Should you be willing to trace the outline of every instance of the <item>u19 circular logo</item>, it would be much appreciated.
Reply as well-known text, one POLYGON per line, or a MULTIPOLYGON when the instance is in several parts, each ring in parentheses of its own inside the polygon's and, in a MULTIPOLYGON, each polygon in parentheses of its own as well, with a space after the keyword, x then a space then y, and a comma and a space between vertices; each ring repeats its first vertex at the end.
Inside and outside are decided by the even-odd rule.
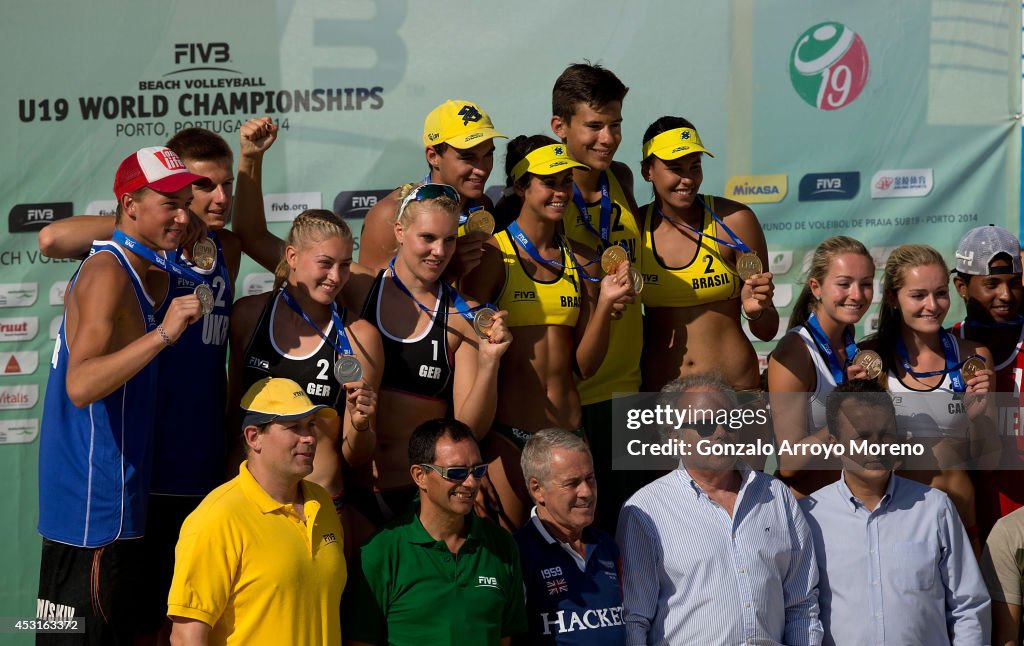
POLYGON ((869 70, 869 62, 866 48, 860 36, 843 24, 836 22, 823 22, 808 28, 796 41, 790 57, 790 77, 796 92, 810 105, 822 110, 837 110, 853 102, 865 87, 869 70))

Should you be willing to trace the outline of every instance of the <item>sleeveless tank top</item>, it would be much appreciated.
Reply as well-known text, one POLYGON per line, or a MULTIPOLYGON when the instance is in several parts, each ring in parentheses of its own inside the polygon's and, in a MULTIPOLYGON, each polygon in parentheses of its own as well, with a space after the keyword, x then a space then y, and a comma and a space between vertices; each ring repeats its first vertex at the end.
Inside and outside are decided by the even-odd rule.
MULTIPOLYGON (((646 228, 643 235, 642 264, 645 281, 645 286, 641 296, 645 307, 688 307, 739 298, 743 282, 724 262, 718 242, 706 236, 701 236, 693 259, 686 265, 676 268, 667 267, 658 255, 650 225, 655 211, 653 202, 644 207, 646 228)), ((720 237, 717 224, 709 210, 705 209, 701 232, 711 236, 720 237)), ((714 196, 704 196, 704 200, 710 209, 714 209, 714 196)), ((666 226, 674 226, 667 222, 666 226)))
MULTIPOLYGON (((145 528, 146 504, 149 487, 157 391, 157 360, 151 361, 114 392, 82 409, 75 406, 67 395, 67 368, 69 349, 66 339, 66 311, 55 344, 44 402, 39 443, 39 532, 48 539, 73 546, 96 548, 120 539, 142 537, 145 528)), ((99 253, 112 253, 129 277, 147 332, 157 327, 153 303, 122 249, 111 241, 96 241, 83 265, 99 253)), ((65 296, 70 295, 82 266, 69 281, 65 296)))
MULTIPOLYGON (((638 391, 641 383, 640 362, 643 340, 642 308, 639 300, 624 310, 622 318, 611 322, 608 350, 598 371, 587 380, 577 380, 577 387, 583 406, 610 400, 615 392, 629 393, 638 391)), ((614 173, 606 172, 612 204, 610 242, 622 246, 626 251, 633 266, 642 271, 638 249, 642 242, 640 225, 614 173)), ((569 203, 563 216, 563 225, 568 239, 590 247, 600 254, 605 249, 602 241, 584 225, 583 218, 574 203, 569 203)), ((600 202, 586 205, 594 230, 599 230, 600 202)))
POLYGON ((791 328, 790 332, 795 332, 805 344, 815 370, 815 389, 810 395, 807 406, 807 434, 810 435, 826 425, 826 401, 828 396, 837 385, 826 362, 809 331, 803 326, 791 328))
POLYGON ((557 278, 550 282, 538 281, 528 275, 522 265, 516 249, 516 244, 506 230, 494 236, 502 253, 505 275, 505 283, 496 301, 498 308, 508 311, 508 323, 510 327, 537 325, 556 325, 575 326, 578 319, 580 307, 580 281, 575 260, 565 241, 561 241, 562 255, 560 263, 567 268, 558 270, 557 278))
MULTIPOLYGON (((333 367, 336 356, 336 349, 322 338, 314 351, 304 356, 290 355, 279 348, 273 337, 273 323, 278 307, 288 308, 281 295, 282 287, 268 301, 262 312, 243 356, 243 386, 245 390, 254 383, 266 377, 280 377, 293 380, 301 386, 315 405, 324 405, 337 408, 339 401, 343 402, 341 385, 335 380, 333 367)), ((330 338, 337 333, 332 319, 324 333, 330 338)), ((346 312, 342 308, 338 314, 344 322, 346 312)), ((308 328, 308 334, 315 334, 312 328, 308 328)))
MULTIPOLYGON (((933 388, 913 388, 901 381, 891 370, 887 376, 887 386, 892 396, 896 414, 897 431, 900 437, 909 439, 932 438, 952 438, 967 439, 969 420, 961 395, 953 390, 949 373, 943 376, 943 380, 933 388)), ((956 361, 960 360, 959 344, 956 344, 956 361)))
MULTIPOLYGON (((225 369, 229 321, 233 300, 233 287, 221 244, 213 231, 208 234, 217 249, 215 265, 207 271, 192 265, 193 271, 205 276, 214 294, 214 311, 187 328, 175 345, 162 351, 158 365, 158 382, 161 386, 157 400, 157 415, 151 492, 156 494, 204 496, 222 481, 225 455, 224 404, 227 394, 225 369)), ((155 314, 162 321, 171 301, 176 297, 193 293, 194 284, 169 274, 169 293, 155 314)), ((185 262, 179 255, 177 262, 185 262)))
POLYGON ((432 307, 431 323, 419 336, 407 339, 398 337, 388 332, 381 318, 380 303, 386 273, 390 276, 390 269, 380 271, 370 290, 361 315, 380 331, 385 360, 381 389, 401 392, 430 399, 447 401, 451 400, 454 369, 454 358, 448 345, 447 327, 449 296, 443 284, 439 284, 437 300, 432 307))

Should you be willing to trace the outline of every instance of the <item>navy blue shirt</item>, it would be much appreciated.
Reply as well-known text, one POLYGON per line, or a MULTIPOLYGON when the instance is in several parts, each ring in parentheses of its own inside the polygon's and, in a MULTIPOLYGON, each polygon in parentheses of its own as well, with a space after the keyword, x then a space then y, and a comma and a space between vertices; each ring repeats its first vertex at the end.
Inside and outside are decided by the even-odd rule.
POLYGON ((622 596, 619 572, 619 549, 610 536, 592 527, 585 528, 582 537, 586 546, 584 559, 548 533, 534 513, 530 521, 515 534, 521 558, 529 626, 528 642, 532 644, 618 646, 625 643, 626 632, 622 614, 622 596))

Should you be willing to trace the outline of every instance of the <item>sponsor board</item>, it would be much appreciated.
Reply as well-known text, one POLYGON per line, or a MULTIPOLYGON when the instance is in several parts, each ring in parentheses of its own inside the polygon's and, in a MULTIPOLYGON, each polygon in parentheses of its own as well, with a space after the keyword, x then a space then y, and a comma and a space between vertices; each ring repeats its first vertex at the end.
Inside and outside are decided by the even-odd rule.
POLYGON ((789 306, 793 300, 794 290, 794 285, 790 283, 782 283, 775 286, 775 287, 772 301, 776 308, 789 306))
POLYGON ((30 341, 35 338, 38 333, 39 321, 37 317, 12 317, 10 318, 0 318, 0 342, 13 342, 30 341))
POLYGON ((333 202, 333 212, 346 219, 356 219, 365 218, 367 212, 381 200, 393 191, 385 189, 346 191, 339 192, 333 202))
POLYGON ((17 307, 28 307, 34 305, 38 297, 38 283, 0 283, 0 308, 17 307))
POLYGON ((274 281, 274 274, 266 272, 245 275, 243 282, 243 296, 248 296, 255 295, 271 291, 274 281))
POLYGON ((49 330, 48 335, 51 340, 56 340, 58 336, 60 328, 63 318, 63 314, 56 316, 52 318, 49 324, 49 330))
POLYGON ((933 171, 930 167, 923 169, 906 169, 880 170, 873 176, 871 186, 871 198, 887 198, 920 197, 928 195, 933 187, 933 171))
POLYGON ((769 261, 769 271, 775 275, 779 275, 787 273, 791 268, 793 264, 793 258, 794 252, 790 250, 774 251, 769 249, 768 253, 769 261))
POLYGON ((73 212, 73 202, 57 202, 51 203, 17 204, 9 212, 9 224, 8 228, 10 233, 34 233, 55 221, 70 217, 73 212))
POLYGON ((39 396, 39 385, 35 384, 24 384, 20 385, 8 386, 0 385, 0 410, 13 410, 28 409, 33 407, 37 404, 39 396))
POLYGON ((818 173, 804 175, 799 182, 798 199, 802 201, 849 200, 856 196, 860 187, 860 172, 838 172, 834 173, 818 173))
POLYGON ((767 175, 733 176, 726 182, 725 197, 745 204, 754 203, 773 203, 782 201, 786 196, 788 188, 786 174, 771 174, 767 175))
POLYGON ((64 280, 66 281, 57 281, 52 284, 49 291, 49 304, 55 306, 63 306, 65 294, 70 281, 64 280))
POLYGON ((39 419, 17 419, 15 420, 0 420, 0 444, 20 444, 29 443, 35 440, 39 432, 39 419))
POLYGON ((291 192, 289 193, 269 193, 264 195, 264 208, 267 222, 292 222, 299 213, 309 209, 322 209, 322 194, 318 192, 291 192))
POLYGON ((112 216, 116 214, 117 202, 116 200, 96 200, 91 202, 87 205, 84 213, 90 215, 103 215, 112 216))
POLYGON ((16 376, 33 374, 37 370, 39 361, 38 353, 35 351, 17 351, 13 352, 0 352, 0 377, 5 376, 16 376))
POLYGON ((797 93, 806 103, 823 111, 834 111, 849 105, 860 95, 867 83, 870 65, 866 46, 860 36, 844 24, 837 22, 823 22, 810 27, 799 36, 790 55, 789 66, 791 83, 797 93))

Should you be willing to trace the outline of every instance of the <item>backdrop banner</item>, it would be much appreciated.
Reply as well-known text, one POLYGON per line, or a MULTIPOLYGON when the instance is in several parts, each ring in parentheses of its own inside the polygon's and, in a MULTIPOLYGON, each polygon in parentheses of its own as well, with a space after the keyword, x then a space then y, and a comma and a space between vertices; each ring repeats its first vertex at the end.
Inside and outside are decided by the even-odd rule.
MULTIPOLYGON (((201 126, 223 135, 237 152, 240 125, 250 117, 270 115, 282 129, 264 164, 265 209, 273 231, 283 236, 295 214, 306 208, 331 208, 347 217, 358 235, 364 213, 394 186, 424 177, 422 122, 428 111, 448 98, 477 101, 506 135, 550 133, 551 84, 566 65, 586 59, 609 67, 631 88, 623 106, 623 139, 616 158, 632 166, 638 202, 648 202, 652 191, 639 174, 643 130, 658 117, 675 114, 693 120, 713 158, 704 159, 704 191, 750 204, 765 228, 783 333, 814 247, 827 236, 842 233, 859 238, 871 249, 880 270, 890 249, 907 241, 935 245, 952 264, 956 241, 970 228, 991 222, 1019 232, 1021 161, 1020 127, 1020 4, 1009 0, 728 0, 651 0, 500 3, 291 0, 170 0, 157 4, 95 0, 86 4, 41 0, 6 7, 8 27, 0 44, 6 79, 0 109, 0 187, 8 234, 0 238, 0 468, 5 475, 0 534, 0 616, 34 616, 39 550, 36 480, 39 425, 49 363, 61 318, 64 289, 78 262, 50 260, 38 252, 36 233, 48 223, 77 214, 113 213, 112 175, 122 157, 141 147, 161 144, 182 127, 201 126)), ((236 288, 240 296, 268 290, 271 276, 245 259, 236 288)), ((492 189, 503 185, 504 140, 498 140, 492 189)), ((857 333, 869 333, 878 314, 866 316, 857 333)), ((763 360, 775 344, 756 343, 763 360)), ((963 313, 958 302, 949 323, 963 313)))

